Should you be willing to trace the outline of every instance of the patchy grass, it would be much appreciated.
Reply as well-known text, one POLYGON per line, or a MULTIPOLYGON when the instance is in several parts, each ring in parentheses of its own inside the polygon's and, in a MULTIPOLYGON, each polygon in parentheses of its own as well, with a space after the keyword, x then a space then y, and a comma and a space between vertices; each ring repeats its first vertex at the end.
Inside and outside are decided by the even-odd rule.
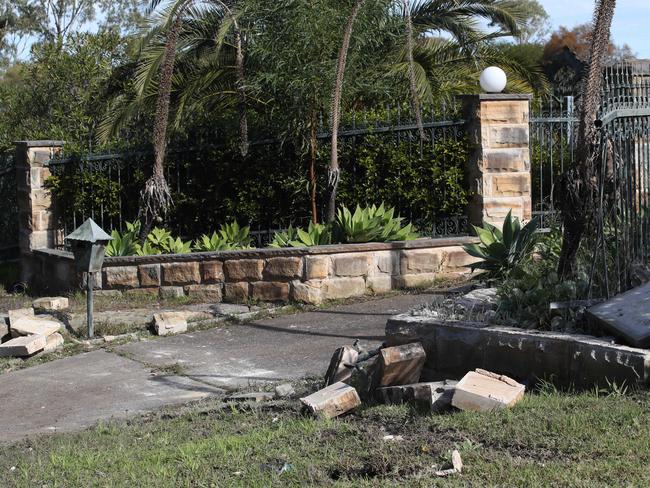
POLYGON ((186 486, 232 486, 251 487, 274 486, 532 486, 646 486, 650 484, 650 392, 645 391, 627 395, 564 394, 554 393, 529 395, 513 409, 491 413, 458 412, 442 415, 425 414, 407 406, 372 406, 335 421, 316 420, 299 415, 297 402, 269 404, 261 407, 225 406, 216 399, 125 421, 111 421, 77 434, 60 434, 0 447, 0 486, 15 487, 50 486, 80 487, 105 486, 169 487, 186 486), (449 463, 451 449, 460 449, 465 466, 463 473, 442 480, 431 473, 449 463), (402 435, 402 441, 383 441, 386 434, 402 435))

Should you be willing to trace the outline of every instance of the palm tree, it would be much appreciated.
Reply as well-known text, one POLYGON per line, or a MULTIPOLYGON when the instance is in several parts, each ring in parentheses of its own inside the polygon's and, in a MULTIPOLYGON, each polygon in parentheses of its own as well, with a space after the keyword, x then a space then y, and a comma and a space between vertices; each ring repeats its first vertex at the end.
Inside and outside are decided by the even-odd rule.
POLYGON ((595 124, 600 101, 603 78, 602 73, 608 51, 611 26, 616 5, 616 0, 596 0, 594 16, 594 28, 591 44, 587 75, 582 91, 576 162, 564 175, 561 182, 562 196, 559 200, 564 226, 562 247, 558 267, 558 276, 565 278, 574 275, 577 256, 581 241, 593 212, 598 151, 598 132, 595 124))
MULTIPOLYGON (((415 62, 415 29, 425 40, 424 33, 436 32, 449 34, 467 56, 474 58, 476 53, 471 50, 477 47, 479 39, 486 40, 489 36, 518 35, 518 23, 523 21, 515 1, 509 0, 417 0, 410 7, 407 0, 399 0, 404 12, 407 35, 406 46, 406 66, 411 95, 411 99, 421 137, 424 133, 419 109, 419 98, 414 92, 418 92, 418 78, 415 62), (488 35, 482 34, 477 21, 480 17, 500 29, 497 33, 488 35)), ((334 218, 336 203, 336 193, 340 177, 340 169, 338 159, 338 135, 345 68, 355 21, 366 0, 356 0, 347 19, 337 60, 336 73, 331 102, 331 156, 328 171, 328 186, 329 194, 327 214, 327 221, 331 222, 334 218)), ((426 79, 420 76, 421 81, 426 79)))

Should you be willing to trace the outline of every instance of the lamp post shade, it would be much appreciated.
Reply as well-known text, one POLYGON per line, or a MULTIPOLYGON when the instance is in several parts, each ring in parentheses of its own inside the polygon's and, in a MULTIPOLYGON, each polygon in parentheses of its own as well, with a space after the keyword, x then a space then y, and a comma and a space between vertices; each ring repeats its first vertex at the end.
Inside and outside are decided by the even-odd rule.
POLYGON ((105 248, 108 242, 113 239, 90 218, 65 238, 74 254, 77 271, 82 272, 92 273, 100 271, 103 263, 105 248))
POLYGON ((480 76, 480 85, 483 90, 488 93, 500 93, 505 89, 507 82, 507 77, 505 72, 500 67, 492 66, 485 69, 480 76))

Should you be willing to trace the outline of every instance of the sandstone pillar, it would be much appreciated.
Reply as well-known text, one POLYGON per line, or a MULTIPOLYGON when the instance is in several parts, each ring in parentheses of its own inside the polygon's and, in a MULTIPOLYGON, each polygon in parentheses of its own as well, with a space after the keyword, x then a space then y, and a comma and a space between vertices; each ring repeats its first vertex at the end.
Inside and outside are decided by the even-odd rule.
POLYGON ((529 126, 529 112, 531 96, 518 94, 482 94, 463 97, 463 111, 467 126, 470 142, 473 146, 467 170, 472 197, 468 212, 470 223, 478 226, 484 221, 500 227, 508 211, 521 220, 531 220, 531 188, 529 126))

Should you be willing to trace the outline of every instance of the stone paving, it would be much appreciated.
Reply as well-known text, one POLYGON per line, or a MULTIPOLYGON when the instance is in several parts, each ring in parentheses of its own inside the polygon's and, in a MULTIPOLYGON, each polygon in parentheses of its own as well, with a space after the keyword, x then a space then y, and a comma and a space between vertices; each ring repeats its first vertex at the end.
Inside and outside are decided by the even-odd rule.
POLYGON ((151 411, 166 405, 183 403, 247 386, 265 382, 288 381, 323 375, 335 348, 359 340, 363 346, 374 346, 383 342, 386 320, 391 316, 432 301, 432 294, 393 296, 309 312, 259 320, 247 324, 231 325, 204 331, 148 340, 117 347, 113 351, 100 350, 54 361, 39 366, 0 375, 0 442, 9 442, 37 434, 84 429, 100 420, 151 411))

